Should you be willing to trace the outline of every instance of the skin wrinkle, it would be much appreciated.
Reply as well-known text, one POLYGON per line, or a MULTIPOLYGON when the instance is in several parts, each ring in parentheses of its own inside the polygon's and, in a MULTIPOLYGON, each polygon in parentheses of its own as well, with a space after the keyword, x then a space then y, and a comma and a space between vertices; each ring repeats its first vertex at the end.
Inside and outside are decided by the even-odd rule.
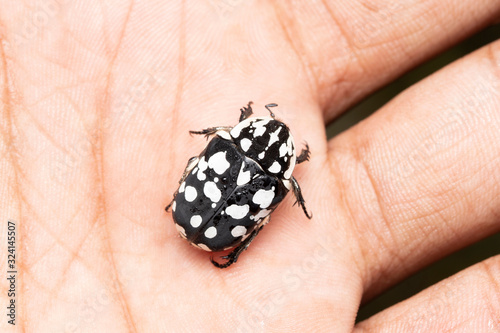
MULTIPOLYGON (((487 302, 489 293, 487 292, 484 296, 485 302, 480 302, 485 304, 488 309, 490 314, 490 318, 492 322, 496 322, 497 326, 499 326, 498 318, 499 318, 500 311, 493 309, 492 306, 494 302, 487 302)), ((474 322, 475 317, 467 316, 462 320, 455 323, 449 328, 442 332, 456 332, 458 328, 474 322)), ((479 276, 484 274, 480 274, 485 272, 487 277, 490 278, 488 270, 490 266, 490 260, 478 263, 476 267, 480 270, 473 275, 479 276)), ((497 283, 493 276, 490 277, 494 279, 491 282, 493 287, 497 293, 491 293, 494 295, 499 295, 500 290, 499 288, 495 288, 497 283)), ((432 303, 432 298, 430 298, 428 303, 432 303)), ((441 289, 436 290, 442 294, 441 289)), ((484 284, 480 284, 481 286, 484 284)))
MULTIPOLYGON (((350 107, 356 103, 359 97, 351 96, 350 101, 344 97, 357 93, 351 92, 356 90, 356 83, 349 79, 348 80, 347 74, 350 64, 355 62, 359 65, 359 69, 364 73, 368 73, 365 68, 361 59, 356 51, 358 49, 347 32, 343 27, 328 4, 327 0, 320 0, 327 11, 331 19, 334 23, 349 48, 350 61, 346 64, 345 64, 343 73, 334 77, 332 82, 330 82, 329 87, 339 87, 333 90, 334 91, 329 98, 326 99, 323 108, 323 116, 329 122, 333 120, 331 114, 331 113, 340 111, 349 107, 350 107), (338 103, 339 100, 345 102, 338 103), (337 105, 337 108, 336 108, 332 105, 337 105), (339 110, 339 105, 341 109, 339 110)), ((360 91, 357 95, 361 95, 360 91)), ((360 76, 364 75, 361 72, 360 76)))
MULTIPOLYGON (((13 167, 14 175, 13 186, 10 186, 18 203, 18 216, 20 220, 22 216, 21 197, 19 179, 19 169, 18 159, 16 156, 14 141, 13 128, 14 125, 12 109, 12 101, 9 89, 10 86, 7 59, 4 46, 4 37, 3 39, 4 24, 0 20, 0 60, 2 64, 3 74, 2 100, 4 108, 3 112, 7 122, 7 128, 6 133, 1 135, 6 142, 8 159, 13 167)), ((25 332, 25 327, 23 317, 26 318, 26 307, 24 306, 25 302, 19 302, 18 323, 21 332, 25 332)), ((22 296, 24 287, 24 280, 25 270, 19 269, 18 277, 18 284, 19 292, 22 296)), ((24 252, 24 243, 22 235, 22 228, 18 228, 19 238, 17 241, 17 249, 19 253, 24 252)), ((21 268, 26 266, 23 261, 24 256, 20 255, 17 259, 18 267, 21 268)))
MULTIPOLYGON (((358 2, 361 5, 370 12, 375 13, 373 14, 378 14, 380 9, 375 6, 375 3, 371 3, 368 1, 362 0, 358 2)), ((326 0, 322 0, 324 1, 326 0)))
MULTIPOLYGON (((362 239, 361 237, 362 233, 352 233, 357 240, 358 248, 359 253, 363 254, 360 258, 364 259, 364 269, 362 268, 360 263, 356 261, 356 265, 358 268, 358 274, 365 283, 364 290, 365 288, 365 293, 361 300, 361 304, 365 303, 375 296, 378 291, 376 293, 366 294, 366 286, 371 283, 376 278, 382 281, 389 281, 393 280, 392 275, 389 276, 391 269, 389 268, 383 270, 379 269, 375 275, 375 271, 367 269, 374 264, 372 263, 368 263, 365 254, 371 251, 362 246, 362 239), (384 277, 388 277, 385 280, 384 277)), ((347 193, 346 185, 344 180, 348 178, 339 176, 339 183, 341 187, 340 194, 345 207, 346 215, 350 217, 352 226, 356 226, 354 211, 349 202, 343 193, 347 193)), ((378 239, 378 243, 385 244, 386 250, 391 248, 383 237, 375 233, 375 237, 378 239)), ((332 174, 337 174, 341 171, 338 166, 338 162, 334 154, 328 154, 328 158, 329 160, 333 158, 337 167, 338 172, 332 171, 332 174)), ((399 253, 394 253, 391 251, 401 264, 405 261, 397 255, 399 253)), ((406 269, 404 274, 410 274, 406 269)), ((351 153, 350 156, 356 155, 355 153, 351 153)), ((328 167, 332 168, 330 162, 328 167)), ((356 160, 361 163, 357 158, 356 160)), ((363 168, 367 169, 364 165, 363 168)), ((330 149, 334 149, 331 146, 330 149)))
MULTIPOLYGON (((468 192, 462 191, 463 195, 459 195, 455 196, 453 201, 446 205, 441 207, 437 207, 430 212, 412 218, 401 223, 407 224, 415 224, 422 227, 422 232, 425 232, 425 226, 420 223, 414 223, 420 220, 432 220, 435 216, 439 217, 439 224, 435 221, 430 221, 427 226, 439 225, 446 224, 446 234, 451 231, 453 234, 453 239, 462 239, 460 232, 453 227, 452 221, 447 220, 444 216, 442 212, 448 209, 451 209, 456 206, 465 204, 473 209, 478 205, 468 198, 474 195, 473 191, 468 192)), ((456 187, 451 188, 447 187, 444 192, 440 192, 438 196, 434 193, 432 197, 441 198, 442 195, 449 194, 458 193, 456 187)), ((478 170, 475 172, 468 175, 468 178, 473 177, 482 170, 478 170)), ((415 207, 418 208, 419 204, 415 200, 415 207)), ((496 164, 493 160, 487 164, 496 164)), ((419 248, 419 244, 415 244, 414 248, 419 248)), ((480 187, 475 189, 476 190, 482 189, 480 187)), ((457 187, 461 184, 457 182, 457 187)), ((411 246, 411 241, 408 246, 411 246)), ((408 251, 412 252, 413 250, 408 251)))
MULTIPOLYGON (((335 25, 339 30, 344 40, 349 48, 349 54, 354 58, 352 62, 356 61, 364 72, 366 72, 362 62, 357 52, 358 49, 354 43, 353 43, 349 33, 344 29, 342 25, 334 14, 333 10, 330 7, 327 2, 329 0, 321 0, 324 7, 328 13, 331 19, 335 24, 335 25)), ((346 64, 347 68, 349 64, 346 64)))
MULTIPOLYGON (((488 295, 499 295, 500 289, 483 282, 485 275, 487 267, 494 271, 500 261, 500 255, 478 264, 443 281, 422 291, 415 296, 415 300, 408 299, 399 304, 392 306, 397 308, 390 318, 386 316, 391 308, 385 310, 374 318, 367 319, 356 326, 354 332, 375 331, 385 331, 389 329, 402 328, 423 328, 422 325, 433 325, 429 328, 436 328, 429 317, 433 318, 435 322, 446 316, 453 316, 454 319, 448 327, 438 327, 441 332, 455 332, 457 327, 462 327, 466 324, 474 324, 475 318, 484 319, 467 313, 462 315, 460 308, 467 304, 478 304, 476 295, 482 295, 478 306, 486 304, 490 313, 491 322, 498 326, 498 310, 493 308, 493 304, 499 304, 498 300, 494 302, 488 302, 488 295), (470 285, 470 278, 478 283, 468 291, 462 287, 470 285), (401 306, 411 302, 413 306, 401 306), (497 289, 491 293, 491 288, 497 289), (456 301, 463 300, 462 304, 456 301)), ((491 271, 491 277, 495 280, 495 273, 491 271)), ((439 323, 446 325, 446 321, 439 323)))
MULTIPOLYGON (((389 233, 394 244, 397 243, 397 239, 394 233, 384 208, 383 199, 374 179, 369 170, 369 166, 362 156, 361 150, 364 148, 358 141, 353 149, 351 156, 363 169, 371 185, 371 189, 370 193, 374 194, 377 200, 380 217, 384 224, 385 228, 389 233)), ((390 249, 395 247, 389 245, 389 243, 383 235, 375 234, 380 243, 391 253, 393 258, 397 260, 403 268, 404 260, 397 251, 391 251, 390 249)), ((372 282, 373 276, 389 274, 383 270, 379 270, 377 275, 373 272, 369 273, 370 278, 365 280, 365 291, 372 282)), ((362 242, 358 245, 362 248, 362 242)), ((391 270, 389 265, 387 271, 391 270)), ((371 265, 367 264, 365 265, 369 266, 371 265)))
MULTIPOLYGON (((446 232, 442 232, 446 236, 450 231, 453 235, 453 239, 461 239, 459 232, 452 227, 452 221, 450 221, 443 215, 443 211, 447 209, 451 208, 457 204, 453 203, 448 206, 442 207, 436 207, 429 213, 419 217, 410 219, 403 223, 410 224, 414 223, 419 226, 420 230, 424 230, 426 226, 441 225, 439 226, 446 225, 446 232), (418 222, 419 220, 423 221, 428 223, 418 222)), ((407 246, 409 248, 408 252, 412 252, 419 248, 420 243, 409 242, 407 246)), ((421 241, 425 241, 423 238, 421 241)))
POLYGON ((140 220, 142 219, 136 219, 119 212, 120 215, 123 220, 127 220, 137 227, 150 229, 151 227, 151 225, 146 221, 140 220), (140 222, 142 221, 142 223, 140 222))
MULTIPOLYGON (((109 35, 108 31, 106 28, 105 23, 107 20, 105 19, 106 15, 105 1, 99 1, 102 18, 103 17, 101 30, 103 35, 104 41, 105 53, 110 54, 114 54, 113 58, 116 58, 119 49, 122 41, 123 35, 125 31, 126 27, 127 24, 125 23, 122 31, 121 36, 118 37, 117 41, 117 45, 114 50, 112 46, 112 42, 113 38, 110 38, 109 35)), ((131 8, 133 4, 133 0, 131 0, 130 5, 131 8)), ((129 15, 130 14, 130 10, 128 14, 129 15)), ((126 21, 127 22, 128 21, 128 17, 126 21)))
MULTIPOLYGON (((494 44, 489 44, 486 48, 486 56, 491 65, 492 69, 493 69, 492 72, 495 76, 497 80, 497 85, 498 87, 498 82, 500 82, 500 44, 496 43, 492 43, 494 44)), ((500 93, 500 90, 496 90, 496 97, 499 97, 500 93)), ((497 123, 497 130, 500 126, 497 123)))
MULTIPOLYGON (((58 69, 63 69, 67 72, 71 69, 70 65, 65 65, 62 63, 55 60, 55 58, 50 56, 43 53, 41 54, 37 54, 37 57, 42 60, 43 60, 49 64, 52 64, 58 67, 58 69)), ((78 43, 78 46, 84 49, 90 53, 93 51, 89 49, 85 49, 85 46, 81 45, 84 43, 78 43)), ((79 75, 78 78, 78 83, 83 82, 83 80, 79 75)), ((72 39, 76 41, 76 36, 72 39)), ((68 34, 71 35, 71 34, 68 30, 68 34)), ((30 71, 30 69, 27 70, 30 71)))
MULTIPOLYGON (((75 83, 63 86, 56 87, 53 91, 42 96, 38 99, 31 103, 25 103, 26 109, 30 109, 34 106, 38 105, 43 102, 47 101, 55 95, 55 93, 59 93, 64 95, 66 97, 71 98, 67 95, 65 91, 66 89, 77 88, 81 86, 84 84, 93 83, 89 81, 83 81, 81 82, 75 83)), ((73 101, 70 102, 71 106, 73 106, 75 110, 76 109, 77 109, 76 105, 78 105, 73 101)))
MULTIPOLYGON (((88 232, 82 240, 77 244, 76 248, 68 246, 61 240, 53 235, 51 232, 48 232, 48 227, 42 224, 38 223, 44 230, 56 240, 52 245, 47 248, 47 250, 42 253, 36 258, 30 262, 31 268, 37 265, 39 261, 40 261, 48 255, 53 254, 52 250, 58 245, 67 251, 73 257, 62 271, 65 273, 69 271, 69 269, 74 261, 77 260, 90 272, 93 272, 95 277, 104 283, 105 282, 99 274, 92 269, 93 266, 87 263, 87 261, 79 254, 82 247, 90 236, 91 232, 88 232)), ((67 280, 64 278, 56 283, 55 290, 67 280)), ((95 219, 93 224, 92 222, 92 227, 97 226, 97 222, 95 219)), ((58 294, 53 289, 54 294, 58 294)))
MULTIPOLYGON (((351 64, 355 63, 359 65, 358 70, 362 70, 361 77, 366 70, 357 52, 356 53, 357 48, 347 32, 342 26, 330 7, 327 2, 329 0, 321 0, 324 7, 327 11, 331 19, 339 31, 344 40, 348 46, 349 50, 350 61, 343 66, 343 72, 336 75, 332 78, 328 85, 324 84, 324 86, 329 86, 333 91, 330 97, 326 97, 323 103, 321 103, 323 111, 323 118, 329 121, 332 121, 330 114, 335 111, 334 105, 340 106, 343 109, 350 107, 356 103, 357 98, 354 98, 350 101, 344 98, 356 90, 356 82, 354 82, 348 78, 348 72, 351 64), (345 102, 340 102, 337 101, 347 101, 345 102)), ((318 88, 322 86, 318 84, 318 88)), ((320 95, 321 88, 318 93, 320 95)), ((327 88, 323 88, 325 91, 327 88)))
MULTIPOLYGON (((95 133, 91 133, 90 129, 86 125, 81 113, 77 111, 79 109, 78 105, 74 99, 66 92, 65 88, 69 88, 67 87, 63 88, 59 88, 61 89, 60 94, 65 97, 67 101, 73 108, 78 116, 86 135, 90 140, 91 144, 90 143, 91 146, 95 145, 95 142, 92 142, 95 133)), ((70 156, 75 157, 75 153, 74 155, 72 151, 70 155, 70 156)))
POLYGON ((491 320, 496 324, 496 328, 500 331, 500 321, 496 318, 500 318, 500 281, 497 275, 492 271, 500 271, 500 260, 488 260, 479 264, 481 268, 485 271, 487 277, 490 282, 493 289, 492 293, 486 293, 486 299, 497 297, 490 302, 487 301, 486 304, 489 310, 491 320))
MULTIPOLYGON (((104 242, 106 249, 106 253, 110 264, 112 281, 117 281, 116 286, 118 299, 121 306, 123 316, 129 327, 132 332, 137 332, 137 328, 127 298, 125 294, 120 276, 113 252, 113 247, 111 243, 111 234, 106 203, 106 197, 104 161, 104 136, 102 127, 105 122, 105 111, 109 109, 111 104, 110 99, 111 88, 113 83, 112 79, 114 66, 121 46, 125 36, 126 29, 130 20, 131 15, 135 1, 131 0, 125 19, 122 30, 117 39, 117 45, 111 56, 109 63, 109 70, 106 77, 104 93, 104 106, 99 114, 97 147, 97 151, 92 150, 95 158, 96 166, 95 171, 97 176, 96 181, 100 186, 98 200, 101 204, 101 206, 104 228, 107 234, 104 238, 104 242)), ((106 36, 106 29, 103 28, 104 33, 106 36)))
POLYGON ((68 150, 54 139, 52 135, 48 132, 32 114, 33 113, 29 112, 27 108, 23 108, 23 113, 28 115, 31 121, 44 137, 47 138, 50 143, 56 148, 65 154, 69 156, 70 156, 70 154, 68 150))
MULTIPOLYGON (((177 86, 176 86, 174 102, 172 109, 172 118, 170 122, 170 129, 167 133, 171 133, 168 140, 171 144, 168 150, 169 160, 172 165, 176 165, 178 164, 175 157, 175 153, 177 145, 177 124, 179 119, 179 115, 178 113, 181 107, 182 97, 184 90, 184 84, 186 73, 185 66, 186 68, 186 45, 187 41, 186 30, 186 2, 183 0, 181 3, 179 23, 179 50, 178 63, 177 61, 178 71, 177 86)), ((168 179, 176 179, 177 175, 171 176, 169 175, 175 172, 175 168, 168 168, 167 173, 168 179)), ((174 188, 178 181, 175 181, 174 185, 168 186, 168 188, 174 188)), ((170 202, 173 198, 169 198, 166 202, 170 202)))
MULTIPOLYGON (((55 242, 54 247, 56 244, 63 248, 67 253, 71 254, 71 259, 66 267, 63 271, 65 273, 68 271, 74 261, 77 259, 91 272, 92 272, 91 266, 88 266, 86 262, 79 255, 79 250, 84 243, 87 238, 89 234, 81 241, 76 250, 74 250, 60 239, 50 228, 41 222, 37 222, 37 225, 41 227, 55 242)), ((35 217, 32 221, 41 221, 40 217, 28 202, 25 197, 21 195, 21 199, 20 203, 24 204, 26 209, 31 215, 35 217)), ((57 296, 59 291, 61 292, 60 286, 68 279, 68 275, 62 273, 61 279, 54 284, 55 288, 50 290, 50 293, 57 296)), ((30 266, 24 265, 26 268, 26 272, 30 272, 31 270, 42 257, 38 257, 34 263, 30 261, 30 266)), ((51 251, 46 251, 45 253, 50 252, 51 251)), ((95 276, 98 276, 97 272, 95 276)), ((49 250, 52 248, 50 246, 49 250)))
POLYGON ((314 98, 318 96, 319 88, 319 84, 318 79, 315 74, 311 69, 310 63, 306 60, 303 54, 306 54, 304 46, 303 47, 302 42, 298 37, 297 39, 293 38, 293 32, 289 27, 295 28, 294 24, 295 20, 289 17, 288 12, 276 3, 273 7, 276 14, 277 22, 279 23, 281 31, 282 31, 286 41, 290 46, 291 49, 295 54, 301 65, 302 69, 306 74, 310 95, 314 98), (296 45, 295 41, 299 44, 301 45, 296 45))
MULTIPOLYGON (((343 204, 345 213, 350 219, 351 225, 355 226, 355 216, 353 210, 348 201, 345 195, 347 192, 346 185, 344 181, 345 177, 340 176, 341 173, 338 159, 335 157, 338 155, 330 154, 326 154, 327 164, 330 170, 330 174, 337 176, 333 178, 338 179, 338 184, 340 185, 340 189, 339 193, 340 199, 343 204)), ((365 274, 370 271, 368 269, 368 264, 366 260, 362 260, 364 268, 362 268, 361 260, 357 260, 353 259, 358 269, 358 274, 362 281, 368 280, 368 276, 365 274)), ((364 254, 361 245, 361 240, 358 233, 353 233, 353 236, 356 237, 357 242, 355 243, 358 245, 357 250, 360 253, 364 254)), ((364 255, 360 258, 365 259, 364 255)))
MULTIPOLYGON (((417 225, 425 234, 426 227, 436 225, 446 225, 446 232, 441 232, 447 235, 451 232, 453 236, 448 238, 459 240, 465 238, 453 226, 453 221, 448 220, 444 217, 442 212, 447 209, 450 209, 456 205, 463 204, 464 199, 471 206, 475 206, 467 198, 472 195, 469 193, 456 198, 457 200, 443 207, 433 207, 433 211, 404 221, 400 224, 417 225), (427 222, 425 225, 417 221, 422 220, 427 222), (434 219, 439 217, 439 223, 434 219)), ((427 242, 428 237, 425 239, 417 239, 417 242, 410 241, 405 243, 407 248, 406 253, 413 253, 419 249, 423 243, 427 242)), ((406 260, 398 254, 394 253, 401 264, 400 267, 405 267, 406 260)), ((402 276, 407 276, 414 271, 405 268, 401 275, 402 276)), ((438 250, 427 247, 429 254, 435 254, 441 250, 438 250)), ((446 193, 455 193, 457 189, 446 189, 446 193)), ((375 234, 382 244, 386 244, 383 238, 379 237, 379 235, 375 234)), ((382 279, 377 276, 377 280, 381 281, 388 280, 394 280, 393 276, 389 279, 382 279)), ((442 243, 437 247, 446 247, 447 243, 442 243)), ((444 257, 445 253, 440 252, 441 255, 438 254, 438 258, 444 257)), ((385 276, 388 273, 380 272, 381 276, 385 276)), ((416 202, 415 207, 419 207, 418 202, 416 202)), ((375 288, 377 294, 380 288, 375 288)), ((391 230, 390 226, 386 225, 388 229, 391 230)), ((437 231, 434 227, 432 231, 437 231)), ((388 271, 392 270, 389 266, 388 271)), ((465 245, 470 244, 467 241, 465 245)), ((368 299, 372 296, 370 293, 368 299)), ((470 176, 473 176, 477 173, 475 173, 470 176)))

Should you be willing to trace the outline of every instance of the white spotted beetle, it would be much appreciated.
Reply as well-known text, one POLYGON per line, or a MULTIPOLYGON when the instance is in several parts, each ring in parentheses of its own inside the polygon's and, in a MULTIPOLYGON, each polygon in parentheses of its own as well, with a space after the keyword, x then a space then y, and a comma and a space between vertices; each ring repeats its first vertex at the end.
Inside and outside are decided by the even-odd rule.
POLYGON ((297 157, 293 138, 288 127, 282 122, 276 119, 270 108, 278 104, 266 104, 266 109, 270 112, 270 117, 259 117, 249 118, 253 112, 251 106, 254 103, 250 102, 242 109, 238 124, 233 127, 222 126, 209 128, 199 131, 190 131, 190 134, 204 135, 208 138, 214 135, 201 155, 190 158, 179 182, 180 186, 174 195, 172 202, 165 208, 168 213, 170 206, 177 231, 194 246, 207 251, 216 252, 235 248, 232 252, 221 258, 228 260, 224 263, 219 263, 210 258, 211 262, 218 268, 225 268, 236 262, 239 256, 249 245, 263 227, 270 219, 270 214, 284 198, 291 188, 297 200, 308 219, 313 218, 308 212, 298 183, 292 175, 293 170, 296 164, 309 160, 310 152, 308 144, 297 157))

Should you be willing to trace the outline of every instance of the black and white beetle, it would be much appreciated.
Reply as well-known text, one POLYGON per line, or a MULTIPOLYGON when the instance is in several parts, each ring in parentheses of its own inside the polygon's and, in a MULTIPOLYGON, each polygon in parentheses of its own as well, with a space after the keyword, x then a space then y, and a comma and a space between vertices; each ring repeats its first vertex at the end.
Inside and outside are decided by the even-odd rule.
POLYGON ((222 257, 226 262, 221 264, 211 258, 211 262, 218 268, 225 268, 236 262, 241 252, 245 250, 270 218, 270 214, 284 198, 291 188, 297 200, 308 218, 313 217, 307 212, 299 184, 292 175, 295 165, 309 159, 310 153, 308 144, 297 157, 293 138, 288 127, 282 122, 276 119, 270 108, 278 104, 269 104, 265 106, 271 117, 260 117, 248 118, 253 113, 250 102, 242 109, 238 124, 232 128, 224 126, 207 128, 201 131, 190 131, 190 133, 204 135, 208 138, 215 135, 201 154, 190 159, 179 182, 180 186, 176 192, 172 201, 166 208, 167 213, 171 206, 174 221, 178 232, 194 246, 207 251, 215 252, 235 248, 230 254, 222 257))

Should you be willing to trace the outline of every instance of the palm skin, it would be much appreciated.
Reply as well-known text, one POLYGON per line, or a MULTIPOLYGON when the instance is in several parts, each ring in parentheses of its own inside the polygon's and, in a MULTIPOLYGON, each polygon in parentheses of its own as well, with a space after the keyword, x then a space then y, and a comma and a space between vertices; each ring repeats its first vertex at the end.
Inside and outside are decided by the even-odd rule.
MULTIPOLYGON (((500 102, 500 48, 497 42, 466 57, 405 92, 370 118, 327 142, 323 126, 348 106, 420 62, 499 18, 500 3, 487 0, 478 8, 474 1, 463 1, 460 6, 434 1, 397 4, 374 2, 367 4, 328 0, 313 3, 259 2, 98 1, 41 3, 36 6, 2 0, 0 18, 0 61, 2 145, 2 221, 18 220, 18 307, 16 327, 30 332, 151 331, 243 331, 427 331, 500 331, 500 257, 490 258, 355 326, 354 321, 359 305, 421 267, 499 230, 500 102), (308 221, 289 194, 266 227, 233 267, 223 270, 213 267, 206 252, 194 249, 178 236, 170 214, 164 213, 188 158, 201 152, 207 142, 187 132, 217 125, 235 126, 242 106, 253 99, 255 115, 266 115, 265 103, 279 103, 275 115, 289 125, 298 145, 306 140, 312 149, 311 161, 297 166, 295 173, 314 218, 308 221), (29 35, 19 22, 33 23, 29 35)), ((0 329, 15 329, 2 319, 0 329)), ((2 305, 9 300, 2 291, 2 305)))

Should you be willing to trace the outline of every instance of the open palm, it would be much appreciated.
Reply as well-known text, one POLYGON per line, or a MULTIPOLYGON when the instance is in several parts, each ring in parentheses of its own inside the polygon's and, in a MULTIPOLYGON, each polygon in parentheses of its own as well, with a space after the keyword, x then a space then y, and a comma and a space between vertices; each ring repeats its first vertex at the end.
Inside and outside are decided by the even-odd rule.
MULTIPOLYGON (((355 326, 358 305, 429 263, 499 230, 500 202, 500 44, 496 42, 455 63, 401 94, 370 118, 327 142, 324 125, 355 102, 420 62, 499 18, 500 2, 463 0, 459 6, 446 1, 358 2, 336 0, 294 2, 221 0, 201 2, 161 1, 57 1, 28 4, 3 0, 0 5, 1 169, 1 203, 2 225, 9 219, 17 221, 18 234, 17 327, 38 332, 142 331, 146 332, 363 331, 500 331, 500 257, 491 258, 355 326), (313 157, 294 170, 314 219, 308 221, 290 194, 276 210, 270 222, 235 265, 222 271, 211 265, 208 253, 194 249, 178 236, 171 218, 163 209, 171 199, 188 158, 201 152, 206 143, 201 137, 190 137, 188 131, 219 125, 235 126, 240 108, 253 99, 255 115, 266 115, 266 103, 277 103, 276 116, 289 125, 298 145, 307 140, 313 157)), ((0 329, 12 328, 3 318, 0 329)), ((2 305, 10 301, 2 291, 2 305)))

